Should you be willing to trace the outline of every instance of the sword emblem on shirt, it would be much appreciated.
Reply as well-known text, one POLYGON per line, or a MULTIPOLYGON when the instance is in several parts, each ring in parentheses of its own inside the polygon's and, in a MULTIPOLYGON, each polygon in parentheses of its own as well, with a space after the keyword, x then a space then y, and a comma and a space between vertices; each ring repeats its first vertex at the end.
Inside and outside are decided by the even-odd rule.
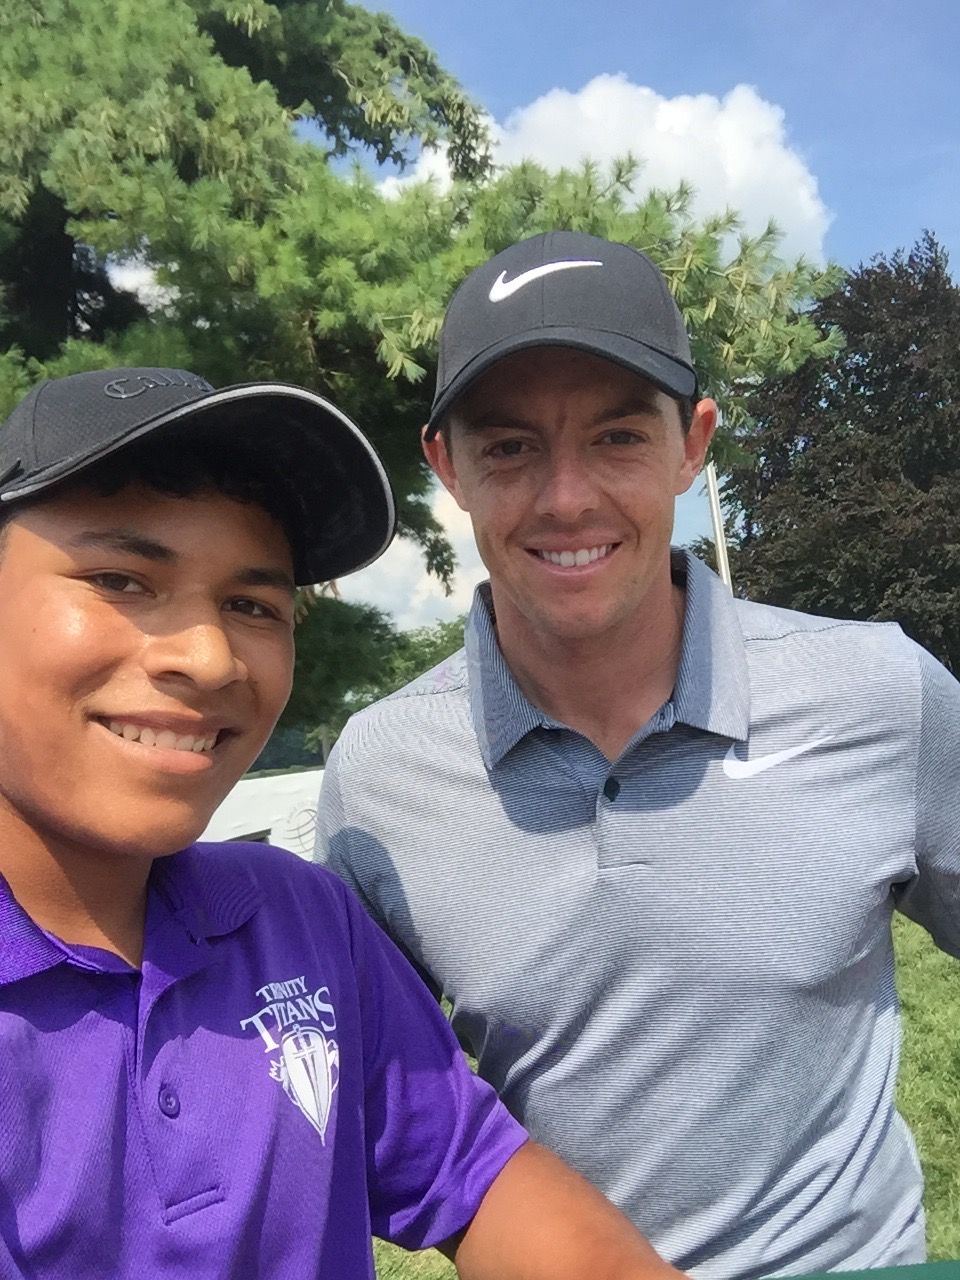
POLYGON ((284 1092, 310 1123, 324 1142, 339 1079, 340 1062, 338 1044, 328 1033, 336 1031, 337 1023, 329 988, 325 986, 310 990, 304 974, 281 982, 267 982, 256 993, 264 1003, 260 1009, 241 1021, 241 1030, 254 1026, 263 1041, 266 1052, 280 1053, 269 1064, 270 1077, 281 1084, 284 1092))
POLYGON ((271 1062, 270 1077, 280 1082, 287 1096, 308 1119, 324 1142, 335 1089, 339 1079, 339 1056, 336 1044, 324 1036, 316 1027, 296 1027, 282 1037, 280 1060, 271 1062))

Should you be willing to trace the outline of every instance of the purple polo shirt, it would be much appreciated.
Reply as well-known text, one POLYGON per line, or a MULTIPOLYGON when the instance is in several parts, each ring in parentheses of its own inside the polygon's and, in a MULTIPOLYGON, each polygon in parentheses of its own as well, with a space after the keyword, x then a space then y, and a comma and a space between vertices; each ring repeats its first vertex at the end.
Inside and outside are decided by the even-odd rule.
POLYGON ((373 1276, 371 1232, 413 1249, 441 1242, 469 1223, 492 1180, 527 1137, 489 1088, 470 1073, 438 1007, 405 960, 334 877, 277 849, 240 844, 196 846, 153 864, 143 964, 138 972, 107 952, 65 945, 33 924, 0 878, 0 1276, 101 1280, 104 1276, 196 1280, 232 1278, 361 1280, 373 1276))

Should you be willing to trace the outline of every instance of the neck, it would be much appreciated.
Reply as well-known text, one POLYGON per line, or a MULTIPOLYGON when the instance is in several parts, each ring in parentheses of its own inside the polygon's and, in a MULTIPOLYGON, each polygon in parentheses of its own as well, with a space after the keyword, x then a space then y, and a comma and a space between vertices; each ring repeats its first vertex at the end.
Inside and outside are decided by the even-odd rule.
POLYGON ((142 960, 147 887, 151 861, 115 852, 92 851, 55 835, 30 828, 0 798, 0 871, 18 902, 34 922, 66 943, 98 947, 115 953, 136 968, 142 960))
POLYGON ((611 761, 616 759, 633 736, 670 697, 675 684, 681 649, 685 600, 684 590, 672 584, 668 572, 647 596, 642 616, 630 617, 598 635, 568 637, 534 630, 512 607, 502 613, 497 606, 497 592, 493 591, 498 638, 505 660, 525 696, 543 712, 589 738, 611 761))

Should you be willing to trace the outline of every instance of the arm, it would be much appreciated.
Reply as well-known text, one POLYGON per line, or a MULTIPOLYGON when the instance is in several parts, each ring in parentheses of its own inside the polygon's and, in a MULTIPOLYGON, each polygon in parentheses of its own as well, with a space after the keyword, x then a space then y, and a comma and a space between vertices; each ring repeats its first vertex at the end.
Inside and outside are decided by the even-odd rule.
POLYGON ((925 928, 942 949, 960 959, 960 683, 926 651, 916 647, 920 671, 921 708, 916 773, 916 823, 915 854, 917 871, 913 879, 895 888, 896 907, 925 928))
POLYGON ((352 823, 347 812, 342 779, 340 744, 339 740, 326 762, 317 809, 313 861, 323 865, 347 884, 372 919, 393 940, 438 1002, 443 993, 432 976, 394 933, 367 883, 372 869, 381 880, 390 883, 396 880, 391 855, 375 838, 352 823))
POLYGON ((529 1141, 509 1160, 486 1193, 473 1220, 462 1234, 440 1247, 455 1263, 461 1280, 669 1280, 682 1274, 661 1259, 628 1220, 590 1185, 552 1153, 529 1141))

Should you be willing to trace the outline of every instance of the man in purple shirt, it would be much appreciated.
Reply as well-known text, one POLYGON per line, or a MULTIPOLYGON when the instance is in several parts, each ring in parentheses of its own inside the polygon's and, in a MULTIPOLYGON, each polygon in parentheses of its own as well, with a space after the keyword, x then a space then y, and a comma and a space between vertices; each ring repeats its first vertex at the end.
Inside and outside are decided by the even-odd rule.
POLYGON ((377 557, 393 536, 394 502, 382 466, 363 436, 332 405, 301 389, 266 383, 219 390, 185 371, 135 369, 81 374, 35 387, 0 430, 0 1198, 0 1276, 95 1278, 325 1277, 349 1280, 372 1276, 371 1232, 415 1249, 437 1244, 474 1280, 675 1277, 630 1225, 581 1179, 527 1137, 484 1084, 470 1074, 434 1002, 402 958, 334 877, 265 846, 193 846, 218 803, 260 752, 288 696, 292 672, 294 587, 345 574, 377 557))

